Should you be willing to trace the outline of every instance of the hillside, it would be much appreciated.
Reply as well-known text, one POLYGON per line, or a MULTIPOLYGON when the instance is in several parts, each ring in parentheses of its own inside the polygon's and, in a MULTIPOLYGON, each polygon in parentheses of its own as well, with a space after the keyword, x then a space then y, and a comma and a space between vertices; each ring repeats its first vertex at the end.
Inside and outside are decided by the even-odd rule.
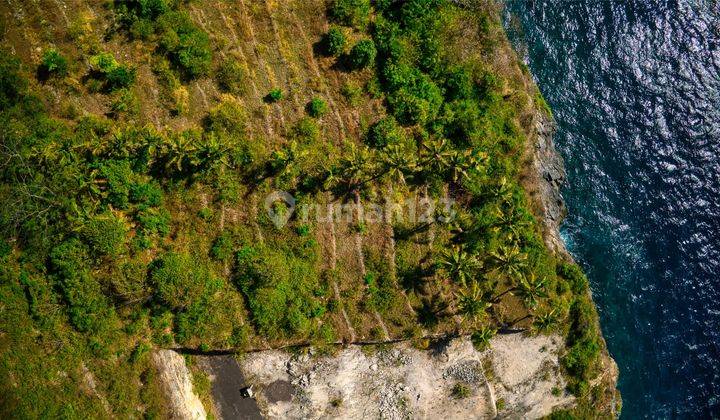
MULTIPOLYGON (((508 45, 493 1, 386 1, 198 1, 148 0, 87 2, 65 0, 9 1, 1 4, 3 43, 0 80, 0 196, 1 320, 3 414, 24 417, 167 417, 167 405, 151 355, 160 348, 200 353, 249 351, 313 345, 331 354, 342 344, 405 340, 424 350, 437 338, 464 335, 482 350, 496 333, 558 334, 566 340, 560 358, 568 395, 579 396, 578 412, 594 408, 609 416, 615 385, 604 374, 609 363, 584 274, 569 258, 555 236, 561 216, 547 217, 547 192, 535 169, 539 124, 552 118, 529 74, 508 45)), ((194 387, 207 399, 208 385, 200 373, 194 387)))

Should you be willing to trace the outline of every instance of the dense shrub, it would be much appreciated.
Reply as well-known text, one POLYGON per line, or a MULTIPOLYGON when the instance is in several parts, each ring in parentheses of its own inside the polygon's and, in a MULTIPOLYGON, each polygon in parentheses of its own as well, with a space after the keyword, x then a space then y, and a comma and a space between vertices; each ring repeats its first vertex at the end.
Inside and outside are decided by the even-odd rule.
POLYGON ((363 92, 361 87, 351 82, 346 82, 341 88, 341 93, 348 104, 355 106, 359 104, 363 92))
POLYGON ((397 303, 398 299, 397 290, 391 278, 385 273, 368 272, 364 279, 368 289, 369 298, 364 303, 369 308, 377 311, 381 313, 385 313, 397 303))
POLYGON ((226 262, 233 257, 234 245, 232 238, 228 232, 224 232, 219 236, 217 237, 212 246, 210 251, 210 255, 216 260, 226 262))
POLYGON ((44 52, 41 60, 40 71, 48 75, 59 76, 61 77, 66 75, 68 71, 68 66, 67 59, 59 53, 58 49, 52 48, 44 52))
POLYGON ((325 101, 319 98, 313 98, 306 106, 306 111, 311 117, 316 118, 321 117, 326 114, 328 110, 327 105, 325 101))
POLYGON ((152 264, 150 277, 151 283, 155 290, 155 295, 160 303, 172 310, 182 310, 188 308, 202 297, 215 280, 212 276, 207 266, 189 255, 184 253, 171 253, 166 254, 152 264))
POLYGON ((575 294, 582 294, 587 288, 588 283, 587 278, 578 265, 571 263, 563 263, 558 264, 556 268, 557 275, 567 280, 575 294))
POLYGON ((240 136, 244 135, 247 125, 247 116, 244 109, 239 101, 228 95, 224 95, 221 101, 218 105, 211 109, 204 122, 205 128, 210 131, 236 136, 240 136))
POLYGON ((111 287, 115 298, 123 302, 137 302, 149 297, 151 293, 150 287, 147 281, 147 266, 143 262, 129 262, 123 263, 113 275, 110 280, 111 287))
POLYGON ((123 253, 125 249, 127 229, 123 220, 116 217, 110 213, 97 216, 88 222, 87 222, 83 229, 83 237, 89 246, 94 256, 108 256, 113 257, 123 253))
POLYGON ((1 49, 0 50, 0 110, 3 110, 15 104, 20 98, 22 94, 24 94, 27 82, 20 74, 20 60, 1 49))
POLYGON ((160 45, 166 52, 174 64, 180 68, 188 77, 194 78, 208 74, 212 64, 212 53, 208 35, 203 31, 194 25, 188 14, 184 12, 171 11, 160 16, 157 22, 160 29, 160 45))
POLYGON ((585 394, 589 388, 589 382, 593 377, 597 370, 600 351, 600 344, 598 340, 598 335, 596 314, 592 302, 588 296, 578 296, 570 308, 570 316, 571 324, 566 340, 568 351, 561 361, 571 377, 568 387, 571 392, 578 396, 585 394))
POLYGON ((446 98, 450 101, 471 98, 473 93, 473 84, 469 73, 465 69, 457 67, 449 71, 445 79, 444 85, 446 98))
POLYGON ((319 279, 312 259, 296 257, 282 250, 272 250, 265 248, 256 249, 245 247, 237 253, 238 272, 237 281, 247 298, 253 316, 253 320, 260 333, 271 338, 288 337, 307 334, 311 326, 311 320, 322 315, 326 309, 317 299, 319 288, 319 279))
POLYGON ((283 94, 281 89, 277 88, 273 88, 264 98, 265 102, 270 103, 274 103, 279 101, 283 98, 283 94))
POLYGON ((129 193, 129 199, 132 203, 150 207, 156 207, 162 205, 163 199, 163 193, 162 189, 158 183, 154 181, 148 182, 134 183, 130 186, 129 193))
POLYGON ((373 65, 377 54, 374 42, 372 40, 366 39, 367 40, 362 40, 355 44, 351 50, 348 57, 349 63, 354 69, 362 69, 373 65))
POLYGON ((105 160, 98 165, 98 177, 104 180, 103 196, 108 203, 119 209, 124 209, 128 207, 130 190, 133 176, 133 172, 129 161, 125 160, 105 160))
POLYGON ((331 56, 337 56, 341 54, 344 50, 346 46, 347 41, 345 36, 341 29, 337 27, 331 27, 327 33, 323 37, 322 42, 322 46, 325 54, 331 56))
POLYGON ((370 0, 335 0, 331 6, 329 12, 330 16, 334 21, 343 25, 359 28, 363 28, 369 21, 370 11, 370 0))
POLYGON ((90 57, 89 61, 91 65, 95 78, 104 82, 104 88, 111 91, 117 89, 126 88, 133 84, 135 80, 135 70, 119 64, 111 53, 100 53, 90 57))
POLYGON ((403 142, 403 133, 393 117, 389 116, 382 119, 372 125, 368 131, 366 138, 367 143, 373 147, 382 148, 389 144, 395 144, 403 142))
POLYGON ((318 140, 320 132, 318 125, 313 119, 306 117, 302 117, 292 128, 290 134, 291 138, 302 143, 308 144, 318 140))
POLYGON ((97 281, 90 273, 89 257, 87 248, 77 239, 70 239, 53 248, 50 254, 50 263, 52 272, 67 304, 71 323, 81 332, 98 332, 105 324, 107 319, 112 313, 97 281))
POLYGON ((170 231, 170 215, 167 210, 160 208, 141 209, 136 215, 135 218, 138 224, 139 232, 143 235, 157 235, 164 237, 168 235, 170 231))

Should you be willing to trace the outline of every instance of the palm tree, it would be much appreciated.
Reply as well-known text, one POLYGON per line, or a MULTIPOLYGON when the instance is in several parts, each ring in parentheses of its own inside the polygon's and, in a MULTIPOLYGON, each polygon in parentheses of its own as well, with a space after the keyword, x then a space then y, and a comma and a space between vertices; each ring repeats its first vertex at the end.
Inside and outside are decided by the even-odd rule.
POLYGON ((452 174, 452 182, 457 183, 460 178, 469 178, 470 172, 481 170, 487 157, 484 153, 478 152, 474 152, 471 150, 467 150, 463 151, 454 151, 449 154, 447 161, 452 174))
POLYGON ((344 182, 349 190, 357 188, 367 181, 367 177, 374 172, 374 158, 368 148, 364 147, 358 147, 353 143, 349 143, 349 150, 343 157, 338 168, 338 173, 335 175, 344 182))
POLYGON ((502 203, 511 203, 513 196, 513 183, 508 182, 507 178, 503 176, 493 188, 492 187, 491 196, 497 200, 502 203))
POLYGON ((408 152, 404 150, 397 144, 390 144, 384 148, 382 153, 383 167, 383 173, 398 181, 402 184, 405 184, 405 173, 415 171, 417 164, 414 154, 408 152))
POLYGON ((485 350, 489 344, 491 339, 496 335, 497 332, 498 331, 490 327, 482 327, 482 328, 472 333, 470 338, 472 343, 476 350, 481 351, 485 350))
POLYGON ((272 153, 271 168, 277 173, 290 172, 301 159, 307 155, 307 151, 300 148, 296 142, 292 141, 289 145, 272 153))
POLYGON ((477 321, 482 318, 487 314, 486 312, 490 307, 492 305, 483 299, 483 294, 477 282, 473 282, 471 288, 465 288, 456 295, 457 301, 458 313, 462 315, 464 319, 470 319, 473 321, 477 321))
POLYGON ((538 279, 534 273, 530 273, 529 276, 522 277, 518 286, 516 289, 517 294, 520 296, 529 308, 534 309, 538 303, 538 298, 543 298, 547 297, 546 286, 547 281, 545 277, 538 279))
POLYGON ((198 159, 198 164, 206 168, 211 169, 222 167, 230 167, 230 156, 233 146, 229 138, 225 137, 221 137, 212 132, 201 141, 197 147, 196 155, 198 159))
POLYGON ((491 229, 496 232, 500 230, 504 230, 507 231, 510 241, 519 239, 521 229, 528 226, 530 222, 528 215, 522 211, 519 207, 508 203, 504 203, 499 205, 494 206, 492 213, 494 220, 491 229))
POLYGON ((527 255, 521 252, 517 245, 509 246, 500 245, 497 250, 490 252, 490 256, 496 269, 500 270, 506 274, 508 278, 513 279, 520 277, 521 273, 527 265, 527 255))
POLYGON ((464 286, 467 284, 467 280, 471 278, 477 268, 479 268, 479 263, 476 257, 463 250, 462 247, 455 247, 445 253, 439 263, 447 272, 452 280, 464 286))
POLYGON ((169 136, 168 140, 161 145, 161 153, 165 158, 165 166, 168 170, 173 167, 178 171, 183 171, 183 165, 187 163, 189 158, 195 151, 195 145, 191 136, 187 133, 181 133, 175 135, 169 136))
POLYGON ((450 166, 449 162, 452 152, 448 147, 447 142, 444 138, 439 140, 431 140, 424 143, 421 149, 421 153, 425 155, 421 166, 428 168, 431 173, 444 173, 450 166))
POLYGON ((545 313, 536 316, 535 320, 533 322, 533 327, 535 331, 542 332, 547 332, 553 328, 559 322, 559 317, 556 309, 552 309, 545 313))

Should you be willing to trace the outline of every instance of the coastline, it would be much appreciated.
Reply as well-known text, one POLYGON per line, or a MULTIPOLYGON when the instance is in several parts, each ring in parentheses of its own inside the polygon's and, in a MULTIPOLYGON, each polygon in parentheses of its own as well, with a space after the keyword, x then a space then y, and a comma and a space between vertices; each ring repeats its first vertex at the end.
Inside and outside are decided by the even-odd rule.
MULTIPOLYGON (((543 111, 538 111, 534 118, 532 138, 529 142, 528 152, 532 170, 525 174, 526 181, 524 186, 533 203, 543 226, 543 238, 549 248, 559 257, 568 262, 577 264, 568 250, 560 234, 560 227, 567 213, 567 209, 562 194, 562 187, 567 180, 563 158, 557 150, 553 138, 558 126, 552 116, 543 111)), ((599 320, 596 316, 597 327, 600 332, 601 353, 600 360, 600 372, 592 383, 593 387, 600 385, 603 394, 602 405, 597 408, 598 413, 607 413, 614 418, 619 417, 622 398, 617 387, 619 372, 618 366, 609 353, 599 320)), ((587 293, 592 301, 592 292, 588 286, 587 293)), ((593 307, 597 310, 593 300, 593 307)))

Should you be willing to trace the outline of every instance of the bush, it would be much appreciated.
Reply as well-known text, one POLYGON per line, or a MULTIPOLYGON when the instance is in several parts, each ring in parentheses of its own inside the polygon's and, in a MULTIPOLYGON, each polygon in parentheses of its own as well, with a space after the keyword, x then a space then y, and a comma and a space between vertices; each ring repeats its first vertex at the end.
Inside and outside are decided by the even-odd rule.
POLYGON ((195 26, 187 13, 183 12, 172 11, 161 15, 158 19, 158 25, 160 29, 160 45, 168 55, 173 63, 177 66, 190 78, 196 78, 208 74, 210 70, 212 61, 212 52, 208 35, 203 31, 195 26))
POLYGON ((557 265, 556 269, 557 275, 568 281, 574 294, 581 294, 586 292, 588 282, 587 278, 580 267, 575 264, 562 262, 557 265))
POLYGON ((326 114, 328 110, 326 102, 319 98, 313 98, 306 106, 306 111, 311 117, 316 118, 321 117, 326 114))
POLYGON ((67 75, 68 67, 67 59, 61 55, 57 49, 52 48, 47 50, 43 54, 40 67, 42 72, 48 75, 59 76, 61 77, 67 75))
POLYGON ((223 232, 214 242, 211 248, 210 255, 216 260, 225 262, 229 260, 232 256, 234 249, 234 244, 232 239, 228 232, 223 232))
POLYGON ((589 383, 597 369, 601 347, 598 338, 596 314, 591 300, 586 295, 576 299, 570 309, 571 324, 566 341, 568 352, 562 359, 562 363, 570 376, 568 389, 577 396, 585 395, 589 388, 589 383))
POLYGON ((306 336, 310 332, 311 320, 322 315, 326 309, 318 300, 319 277, 315 268, 314 258, 301 258, 285 252, 262 248, 258 250, 245 246, 237 254, 238 274, 237 278, 240 287, 247 299, 254 321, 260 334, 270 338, 288 337, 301 335, 306 336))
POLYGON ((244 93, 246 81, 245 78, 245 70, 239 61, 233 58, 226 58, 218 68, 216 77, 219 85, 223 91, 238 95, 244 93))
POLYGON ((126 160, 106 160, 101 163, 98 168, 98 177, 105 180, 105 189, 103 193, 106 202, 118 209, 124 209, 128 207, 129 201, 130 186, 134 174, 131 168, 130 162, 126 160))
POLYGON ((124 302, 136 302, 142 299, 149 297, 151 293, 147 280, 147 265, 141 262, 126 262, 120 266, 111 278, 110 282, 114 295, 120 300, 124 302))
POLYGON ((336 27, 331 27, 327 33, 323 36, 322 43, 323 48, 326 55, 333 56, 337 56, 341 54, 344 50, 347 42, 344 34, 340 28, 336 27))
POLYGON ((0 49, 0 110, 3 110, 15 104, 25 92, 27 82, 20 74, 20 60, 0 49))
POLYGON ((89 261, 87 248, 78 239, 70 239, 53 248, 50 254, 50 264, 53 275, 59 287, 68 306, 68 313, 72 324, 79 332, 98 332, 105 324, 107 319, 112 313, 98 282, 90 273, 89 261))
POLYGON ((453 68, 448 74, 445 79, 444 87, 445 87, 446 98, 451 101, 461 99, 470 99, 473 93, 473 86, 472 81, 468 72, 462 68, 453 68))
POLYGON ((149 207, 156 207, 162 205, 163 199, 163 192, 161 186, 154 181, 143 183, 135 183, 130 186, 129 193, 129 200, 133 203, 149 207))
POLYGON ((120 89, 116 94, 111 104, 111 110, 114 115, 124 114, 131 115, 137 115, 140 109, 140 105, 137 98, 130 89, 120 89))
POLYGON ((395 120, 391 115, 380 120, 371 126, 367 134, 366 139, 367 143, 372 146, 378 148, 382 148, 389 144, 395 144, 402 143, 404 139, 403 133, 395 120))
POLYGON ((154 262, 151 270, 150 281, 155 290, 155 295, 161 304, 172 310, 184 310, 199 300, 214 281, 208 268, 189 255, 170 252, 154 262))
POLYGON ((112 54, 108 53, 100 53, 90 57, 89 61, 97 79, 102 79, 104 82, 104 88, 112 91, 116 89, 126 88, 133 84, 135 80, 135 70, 123 66, 118 63, 112 54))
POLYGON ((140 211, 136 214, 135 218, 139 225, 139 231, 144 235, 152 235, 156 234, 162 237, 164 237, 168 235, 170 231, 169 225, 170 219, 170 215, 168 211, 164 209, 157 209, 154 208, 150 209, 145 209, 140 211))
POLYGON ((268 103, 274 103, 279 101, 283 98, 283 94, 280 88, 274 88, 265 96, 264 100, 268 103))
POLYGON ((374 63, 377 53, 374 42, 371 40, 367 39, 360 41, 354 45, 349 54, 349 63, 353 69, 362 69, 370 66, 374 63))
POLYGON ((370 13, 370 0, 335 0, 331 7, 330 6, 329 14, 332 20, 343 25, 359 28, 364 28, 369 21, 370 13))
POLYGON ((470 394, 470 389, 466 386, 460 383, 457 383, 453 386, 451 394, 453 398, 459 399, 463 399, 469 397, 471 393, 470 394))
POLYGON ((136 75, 135 70, 124 66, 117 66, 106 74, 107 88, 111 90, 126 88, 130 86, 134 83, 136 75))
POLYGON ((83 236, 95 256, 116 256, 120 254, 125 250, 127 229, 123 220, 118 218, 111 214, 103 214, 96 217, 89 221, 83 229, 83 236))

